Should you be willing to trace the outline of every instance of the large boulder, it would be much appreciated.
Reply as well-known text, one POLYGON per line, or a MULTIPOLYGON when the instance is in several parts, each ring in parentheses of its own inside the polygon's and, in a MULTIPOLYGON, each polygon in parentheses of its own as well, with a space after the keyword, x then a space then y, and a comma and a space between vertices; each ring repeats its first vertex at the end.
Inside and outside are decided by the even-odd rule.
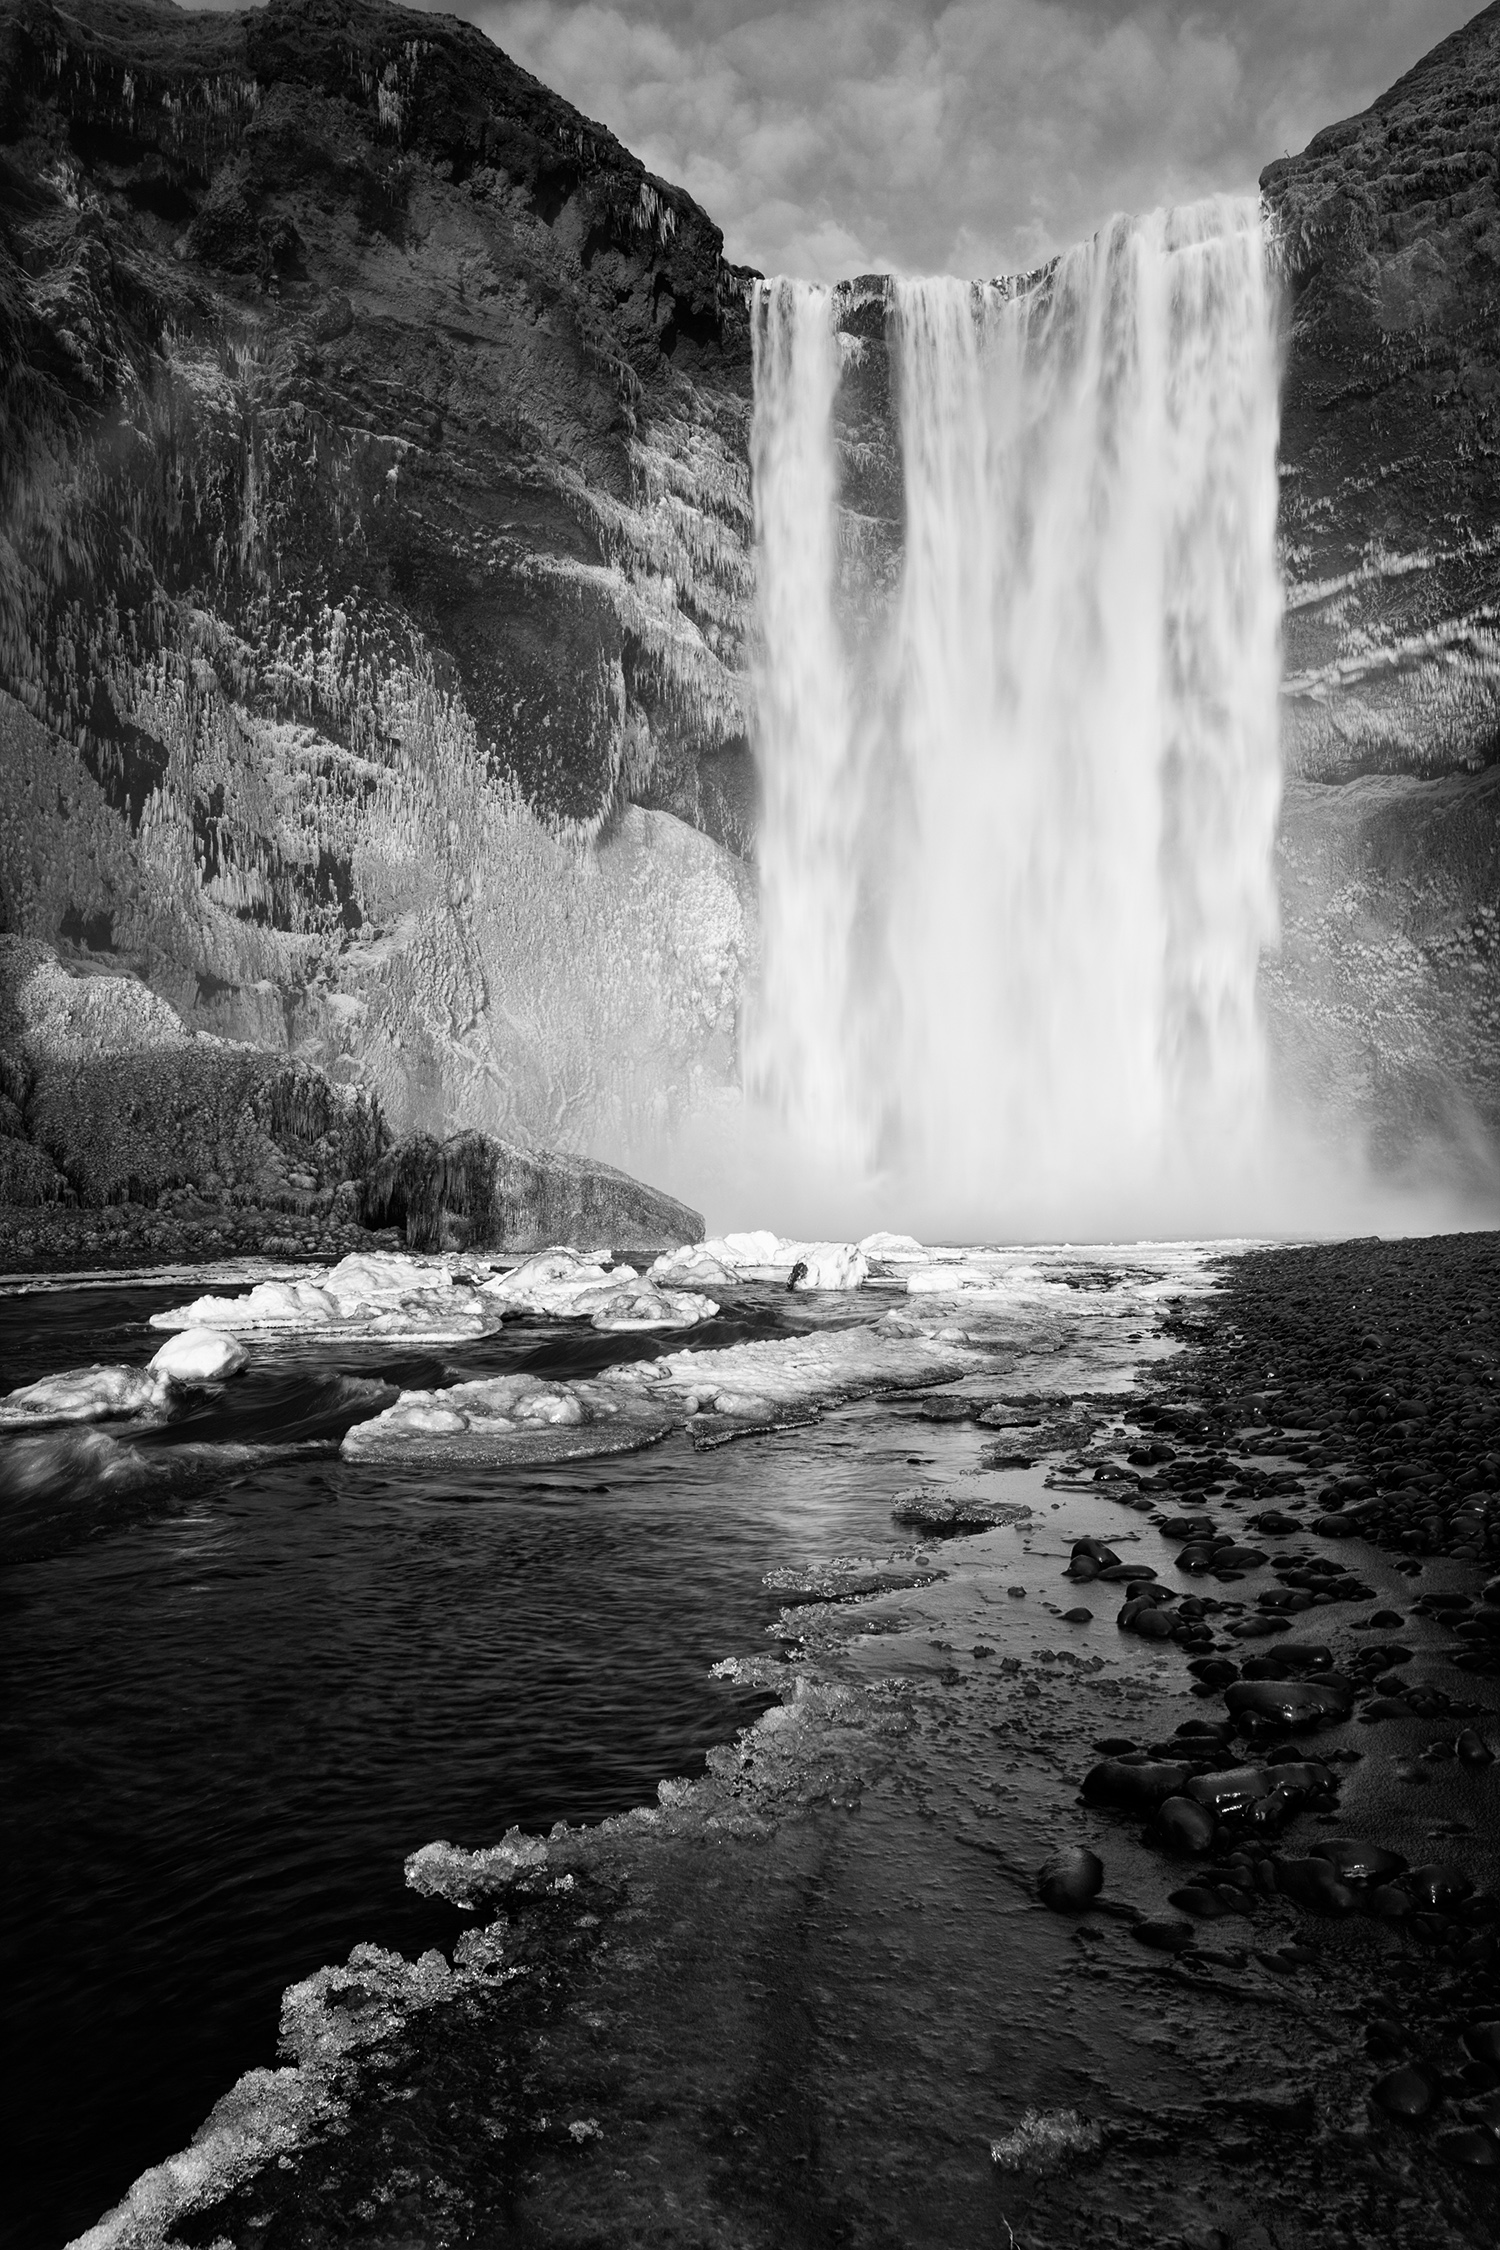
POLYGON ((590 1249, 647 1250, 670 1248, 703 1240, 703 1217, 673 1198, 602 1162, 562 1152, 527 1149, 482 1133, 465 1131, 442 1142, 415 1135, 384 1156, 364 1181, 363 1210, 367 1225, 404 1227, 408 1247, 428 1251, 454 1246, 529 1252, 555 1243, 590 1249))

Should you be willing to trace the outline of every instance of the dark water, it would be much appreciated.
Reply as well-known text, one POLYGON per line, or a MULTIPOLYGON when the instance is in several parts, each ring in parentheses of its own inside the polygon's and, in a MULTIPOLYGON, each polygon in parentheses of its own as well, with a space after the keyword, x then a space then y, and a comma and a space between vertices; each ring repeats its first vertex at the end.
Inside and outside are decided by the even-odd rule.
MULTIPOLYGON (((252 1372, 177 1422, 128 1446, 129 1477, 102 1479, 95 1452, 67 1454, 39 1499, 5 1483, 16 1440, 0 1448, 0 1771, 12 1843, 0 1911, 0 1968, 8 2001, 4 2096, 10 2159, 0 2227, 6 2245, 58 2245, 103 2213, 143 2167, 181 2146, 240 2071, 273 2058, 281 1989, 367 1938, 413 1952, 452 1940, 457 1922, 404 1889, 403 1856, 434 1837, 483 1844, 511 1826, 597 1819, 651 1797, 660 1776, 700 1771, 706 1749, 752 1717, 758 1705, 706 1676, 716 1658, 755 1644, 777 1608, 759 1582, 767 1567, 890 1536, 890 1492, 909 1477, 914 1425, 869 1407, 792 1439, 695 1454, 685 1440, 577 1468, 442 1477, 344 1465, 333 1448, 345 1428, 380 1402, 379 1382, 433 1383, 500 1367, 573 1374, 660 1345, 532 1326, 477 1347, 257 1351, 252 1372)), ((0 1390, 58 1368, 150 1356, 149 1312, 183 1297, 181 1284, 0 1297, 0 1390)), ((765 1293, 698 1338, 707 1346, 811 1317, 765 1293)), ((924 1428, 916 1452, 953 1442, 924 1428)))

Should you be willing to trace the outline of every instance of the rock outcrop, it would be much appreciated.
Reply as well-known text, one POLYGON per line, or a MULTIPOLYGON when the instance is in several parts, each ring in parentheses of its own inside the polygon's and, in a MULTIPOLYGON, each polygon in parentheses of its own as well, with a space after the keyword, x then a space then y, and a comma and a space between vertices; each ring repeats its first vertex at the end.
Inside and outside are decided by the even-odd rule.
POLYGON ((0 936, 0 1171, 10 1174, 12 1204, 65 1203, 95 1209, 126 1203, 156 1207, 183 1190, 193 1198, 262 1211, 358 1217, 358 1185, 390 1141, 378 1104, 356 1088, 336 1084, 304 1061, 190 1030, 169 1004, 133 978, 105 973, 71 975, 47 947, 0 936))
MULTIPOLYGON (((0 928, 56 948, 69 969, 129 973, 182 1021, 352 1089, 404 1136, 476 1131, 507 1147, 618 1148, 735 1081, 740 998, 754 959, 754 796, 746 732, 751 573, 749 276, 727 266, 711 219, 464 23, 371 0, 282 0, 239 14, 187 14, 161 0, 0 0, 0 928)), ((1264 986, 1283 1081, 1397 1165, 1445 1150, 1473 1174, 1500 1148, 1500 950, 1497 946, 1500 478, 1496 445, 1500 8, 1489 7, 1377 102, 1263 175, 1287 292, 1282 531, 1287 580, 1282 944, 1264 986)), ((901 572, 903 482, 880 276, 841 288, 844 593, 853 630, 875 632, 901 572)), ((0 1195, 47 1198, 61 1178, 45 1138, 6 1134, 0 1109, 0 1195)), ((439 1234, 485 1224, 482 1195, 418 1218, 439 1234)), ((120 1125, 97 1176, 148 1178, 120 1125)))
POLYGON ((1442 1144, 1482 1171, 1500 1144, 1500 792, 1495 785, 1500 746, 1500 190, 1500 7, 1491 6, 1432 52, 1363 114, 1319 133, 1301 155, 1270 164, 1261 181, 1286 273, 1287 353, 1282 436, 1282 537, 1287 586, 1284 738, 1289 774, 1283 829, 1283 951, 1267 982, 1282 1064, 1311 1100, 1363 1123, 1388 1160, 1411 1158, 1442 1144))
POLYGON ((362 1212, 371 1227, 398 1226, 410 1248, 429 1251, 450 1248, 536 1250, 558 1243, 621 1251, 667 1250, 703 1241, 703 1217, 673 1198, 605 1164, 569 1153, 522 1148, 481 1133, 464 1132, 439 1143, 428 1136, 414 1136, 381 1158, 362 1185, 362 1212))
POLYGON ((370 0, 282 0, 235 15, 185 13, 161 0, 0 0, 0 869, 0 926, 134 971, 198 1028, 308 1059, 378 1096, 398 1130, 468 1123, 581 1142, 732 1072, 737 996, 752 940, 743 851, 751 817, 741 658, 747 589, 749 350, 743 286, 706 215, 463 23, 370 0))

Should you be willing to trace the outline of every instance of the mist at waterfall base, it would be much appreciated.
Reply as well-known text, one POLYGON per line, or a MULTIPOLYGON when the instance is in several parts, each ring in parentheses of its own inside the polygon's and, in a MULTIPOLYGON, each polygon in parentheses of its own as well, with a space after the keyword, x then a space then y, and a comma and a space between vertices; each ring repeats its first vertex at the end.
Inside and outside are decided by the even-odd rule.
POLYGON ((949 278, 823 287, 781 280, 756 288, 753 459, 761 639, 756 684, 762 963, 743 1020, 744 1101, 697 1125, 674 1155, 675 1178, 719 1220, 825 1235, 896 1226, 935 1241, 1332 1232, 1458 1223, 1461 1206, 1427 1190, 1404 1198, 1274 1096, 1256 979, 1278 936, 1274 851, 1280 800, 1277 298, 1258 203, 1222 199, 1112 224, 1035 277, 987 286, 949 278), (899 414, 905 541, 897 584, 879 585, 878 528, 840 500, 841 457, 868 435, 840 414, 841 384, 871 343, 840 330, 840 315, 879 290, 899 414))

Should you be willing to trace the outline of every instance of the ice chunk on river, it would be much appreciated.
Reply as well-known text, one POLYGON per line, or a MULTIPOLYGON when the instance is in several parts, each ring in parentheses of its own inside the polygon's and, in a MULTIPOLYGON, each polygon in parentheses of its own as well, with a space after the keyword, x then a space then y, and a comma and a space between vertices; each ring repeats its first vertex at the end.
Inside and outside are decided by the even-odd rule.
POLYGON ((460 1341, 483 1335, 498 1324, 499 1310, 465 1277, 458 1277, 444 1264, 389 1251, 347 1255, 317 1283, 304 1280, 263 1282, 239 1298, 201 1297, 189 1305, 152 1315, 151 1326, 174 1331, 194 1328, 278 1334, 306 1333, 391 1340, 460 1341))
POLYGON ((174 1387, 185 1388, 218 1383, 248 1365, 248 1354, 236 1341, 207 1328, 186 1330, 160 1349, 146 1369, 101 1363, 44 1377, 0 1399, 0 1429, 34 1429, 63 1424, 159 1415, 169 1404, 174 1387))
POLYGON ((702 1417, 716 1418, 732 1434, 827 1404, 880 1391, 918 1388, 979 1371, 991 1363, 984 1352, 962 1342, 860 1327, 737 1344, 717 1351, 683 1350, 615 1367, 588 1381, 554 1382, 514 1375, 461 1383, 437 1390, 404 1392, 394 1405, 348 1432, 341 1449, 347 1458, 394 1460, 431 1452, 449 1460, 513 1463, 574 1458, 636 1448, 702 1417))
POLYGON ((713 1286, 753 1280, 777 1282, 803 1290, 853 1290, 869 1279, 870 1266, 860 1246, 844 1243, 795 1241, 763 1230, 734 1234, 662 1253, 650 1268, 650 1278, 657 1283, 698 1283, 713 1286))
POLYGON ((713 1299, 686 1291, 666 1291, 628 1265, 606 1268, 567 1247, 557 1247, 535 1255, 523 1265, 482 1285, 484 1296, 510 1310, 557 1318, 587 1318, 596 1329, 615 1332, 688 1328, 717 1315, 719 1307, 713 1299))
POLYGON ((626 1265, 607 1269, 567 1248, 554 1248, 512 1271, 492 1276, 454 1271, 450 1265, 397 1253, 359 1253, 346 1257, 319 1280, 268 1281, 233 1299, 209 1296, 153 1316, 153 1327, 396 1341, 458 1342, 478 1338, 495 1329, 507 1314, 532 1313, 554 1318, 590 1320, 597 1329, 624 1331, 688 1328, 717 1314, 715 1301, 687 1292, 663 1290, 626 1265))
POLYGON ((184 1386, 208 1385, 225 1380, 243 1371, 250 1361, 245 1347, 232 1337, 210 1327, 191 1327, 174 1335, 159 1349, 150 1362, 150 1371, 184 1386))
POLYGON ((35 1428, 50 1424, 87 1422, 132 1416, 156 1410, 163 1402, 167 1384, 148 1370, 96 1363, 88 1368, 51 1375, 13 1391, 0 1402, 0 1428, 35 1428))
POLYGON ((682 1416, 639 1391, 620 1391, 605 1379, 555 1383, 525 1375, 505 1375, 464 1382, 431 1391, 404 1391, 393 1405, 347 1432, 341 1452, 355 1460, 410 1458, 413 1451, 436 1452, 448 1460, 480 1460, 499 1464, 555 1461, 634 1449, 666 1434, 682 1416))

